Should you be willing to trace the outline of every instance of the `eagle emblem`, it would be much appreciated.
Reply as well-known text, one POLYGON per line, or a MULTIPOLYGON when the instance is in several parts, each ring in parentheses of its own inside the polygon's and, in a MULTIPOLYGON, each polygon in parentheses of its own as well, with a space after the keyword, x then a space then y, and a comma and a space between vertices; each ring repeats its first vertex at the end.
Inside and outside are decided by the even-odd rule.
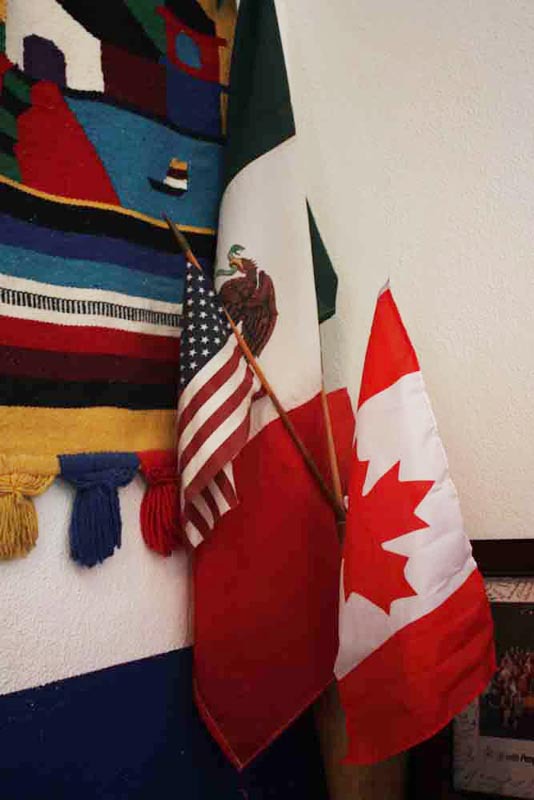
POLYGON ((219 288, 219 296, 236 325, 242 323, 242 334, 254 356, 259 356, 272 335, 278 315, 274 285, 272 280, 253 260, 242 256, 244 246, 234 244, 227 253, 228 268, 215 270, 215 277, 230 276, 219 288))

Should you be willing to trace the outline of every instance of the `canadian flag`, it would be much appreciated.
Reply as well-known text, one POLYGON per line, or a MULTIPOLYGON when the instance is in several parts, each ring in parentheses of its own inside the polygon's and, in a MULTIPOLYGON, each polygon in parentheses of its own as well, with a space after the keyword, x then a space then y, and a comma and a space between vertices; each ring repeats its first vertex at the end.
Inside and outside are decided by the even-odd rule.
POLYGON ((482 579, 475 562, 463 526, 458 497, 448 471, 447 461, 414 350, 388 286, 379 294, 365 361, 356 421, 356 455, 349 492, 349 506, 341 582, 340 617, 340 643, 335 669, 346 718, 349 743, 347 762, 369 763, 384 759, 433 735, 485 689, 495 668, 492 621, 482 579))

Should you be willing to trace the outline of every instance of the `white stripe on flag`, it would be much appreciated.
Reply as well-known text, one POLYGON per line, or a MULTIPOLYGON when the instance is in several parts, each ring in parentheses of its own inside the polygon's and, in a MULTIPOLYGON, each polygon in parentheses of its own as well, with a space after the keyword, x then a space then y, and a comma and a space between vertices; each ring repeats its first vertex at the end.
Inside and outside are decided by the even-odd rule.
MULTIPOLYGON (((225 514, 231 507, 222 493, 219 488, 215 480, 210 482, 210 483, 208 488, 212 495, 221 516, 225 514)), ((228 478, 234 487, 233 474, 228 478)))
POLYGON ((196 527, 191 521, 187 521, 185 527, 185 531, 188 539, 192 546, 196 548, 197 546, 201 544, 204 540, 202 536, 196 527))
MULTIPOLYGON (((200 406, 183 431, 180 436, 178 444, 179 453, 183 452, 199 428, 216 412, 241 384, 248 368, 244 359, 240 359, 233 374, 228 378, 220 388, 216 391, 200 406)), ((184 403, 179 410, 180 415, 186 412, 191 395, 188 386, 185 391, 184 403)), ((209 378, 202 380, 202 387, 209 383, 209 378)), ((235 349, 235 345, 226 361, 230 360, 235 349)), ((195 376, 190 385, 197 382, 199 376, 195 376)), ((223 366, 222 363, 215 372, 223 366)), ((196 387, 192 389, 196 394, 196 387)))
POLYGON ((239 427, 250 412, 250 398, 257 390, 253 381, 250 390, 230 416, 225 419, 224 424, 217 427, 215 431, 205 440, 197 452, 188 463, 181 474, 181 478, 182 484, 186 489, 207 462, 214 454, 231 436, 239 427))
POLYGON ((196 508, 199 513, 203 518, 210 529, 213 529, 215 521, 211 510, 201 494, 197 494, 191 502, 196 508))
MULTIPOLYGON (((231 335, 219 352, 217 352, 191 380, 182 393, 179 404, 179 410, 180 414, 184 413, 186 406, 198 391, 202 389, 204 385, 208 383, 211 378, 228 360, 229 356, 229 352, 232 353, 237 345, 236 338, 231 335)), ((188 326, 184 325, 184 328, 188 326)))

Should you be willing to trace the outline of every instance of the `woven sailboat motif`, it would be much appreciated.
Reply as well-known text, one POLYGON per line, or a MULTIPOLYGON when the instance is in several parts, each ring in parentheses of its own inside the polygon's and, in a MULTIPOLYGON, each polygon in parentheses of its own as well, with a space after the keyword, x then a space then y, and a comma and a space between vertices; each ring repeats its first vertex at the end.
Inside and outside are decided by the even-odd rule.
POLYGON ((161 215, 171 217, 186 233, 204 267, 210 270, 214 255, 224 126, 225 88, 234 20, 228 4, 207 0, 111 0, 104 5, 76 0, 12 0, 2 27, 6 51, 0 58, 0 437, 0 559, 24 555, 36 542, 36 520, 28 508, 32 495, 45 490, 58 473, 77 489, 71 533, 71 554, 80 564, 97 564, 120 546, 120 489, 141 469, 150 489, 142 516, 145 541, 160 552, 168 555, 181 539, 170 525, 175 479, 172 469, 178 387, 178 367, 185 264, 161 215), (34 533, 19 535, 13 527, 23 518, 34 533), (36 479, 11 480, 22 468, 36 479), (109 542, 97 537, 102 530, 111 532, 109 542))

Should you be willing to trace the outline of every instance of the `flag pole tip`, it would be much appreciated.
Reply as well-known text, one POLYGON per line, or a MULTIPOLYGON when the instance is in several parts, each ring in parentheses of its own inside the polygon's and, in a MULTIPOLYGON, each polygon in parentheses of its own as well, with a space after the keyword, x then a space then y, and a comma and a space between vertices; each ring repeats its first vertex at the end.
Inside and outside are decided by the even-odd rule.
POLYGON ((183 253, 187 255, 191 250, 188 240, 179 228, 177 224, 169 218, 166 214, 162 214, 163 219, 164 219, 175 238, 179 246, 183 253))
POLYGON ((389 291, 391 287, 390 283, 390 277, 388 276, 387 280, 381 288, 378 293, 378 297, 381 297, 385 292, 389 291))

